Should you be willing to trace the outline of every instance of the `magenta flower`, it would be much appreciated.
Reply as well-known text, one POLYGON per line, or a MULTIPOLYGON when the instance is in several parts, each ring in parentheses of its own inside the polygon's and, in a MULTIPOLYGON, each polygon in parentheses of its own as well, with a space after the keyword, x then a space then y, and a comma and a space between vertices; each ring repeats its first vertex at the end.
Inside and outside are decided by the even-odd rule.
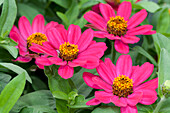
POLYGON ((85 30, 83 34, 81 34, 81 30, 79 26, 75 25, 70 25, 68 29, 68 31, 63 28, 57 29, 54 28, 48 31, 47 30, 47 35, 49 38, 49 42, 44 42, 42 46, 35 44, 29 48, 32 50, 32 51, 49 55, 51 57, 46 58, 40 57, 36 59, 36 62, 40 64, 48 66, 52 64, 60 65, 59 70, 58 68, 58 73, 61 77, 66 79, 72 77, 74 72, 74 67, 80 66, 85 68, 90 69, 96 68, 99 64, 99 59, 103 56, 104 52, 107 48, 105 43, 101 42, 96 43, 96 41, 93 41, 93 30, 89 29, 85 30))
POLYGON ((157 93, 155 90, 158 86, 158 78, 143 83, 152 73, 154 67, 153 64, 151 64, 147 62, 145 63, 141 66, 132 66, 132 60, 130 56, 131 55, 121 55, 118 59, 116 65, 116 67, 109 58, 105 58, 105 62, 101 61, 99 65, 96 69, 99 75, 94 75, 90 73, 86 72, 83 73, 83 78, 86 84, 91 87, 95 89, 102 89, 105 91, 95 91, 95 98, 94 98, 86 103, 88 105, 97 105, 101 103, 105 103, 106 104, 111 102, 115 104, 116 106, 121 107, 121 113, 137 113, 137 109, 136 104, 139 103, 146 105, 149 105, 154 103, 157 99, 157 93))
MULTIPOLYGON (((29 20, 24 16, 22 16, 19 20, 18 25, 19 29, 15 26, 13 26, 10 32, 10 38, 14 40, 14 41, 18 43, 18 47, 20 56, 14 61, 28 62, 32 60, 32 58, 36 58, 40 56, 29 49, 29 47, 33 44, 31 43, 35 43, 41 45, 42 45, 42 43, 47 41, 48 39, 46 35, 47 30, 54 27, 59 28, 64 28, 64 26, 55 22, 51 22, 46 25, 44 25, 45 23, 44 17, 40 14, 34 18, 32 25, 31 27, 29 20)), ((42 66, 40 65, 39 65, 40 67, 42 66)))
POLYGON ((147 14, 147 13, 145 9, 143 9, 134 15, 129 19, 129 18, 131 14, 132 7, 130 2, 123 1, 119 6, 117 13, 117 15, 115 15, 115 13, 111 6, 107 4, 100 3, 99 7, 101 12, 102 16, 92 11, 87 12, 84 16, 84 17, 90 24, 89 24, 85 26, 90 27, 98 30, 99 31, 94 31, 94 36, 99 38, 103 38, 107 37, 108 39, 115 40, 114 46, 115 46, 116 51, 126 54, 129 52, 129 48, 128 44, 132 44, 136 43, 141 39, 135 36, 136 35, 148 35, 156 33, 156 31, 152 31, 150 30, 154 27, 151 25, 147 25, 137 26, 146 18, 147 14))

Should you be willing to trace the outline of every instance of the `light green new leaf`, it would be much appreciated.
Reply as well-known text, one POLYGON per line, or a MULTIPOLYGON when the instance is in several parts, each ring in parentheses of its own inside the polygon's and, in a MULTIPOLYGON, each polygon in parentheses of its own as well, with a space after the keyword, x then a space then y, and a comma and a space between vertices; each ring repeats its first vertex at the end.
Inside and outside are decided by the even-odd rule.
POLYGON ((0 72, 0 92, 1 92, 9 81, 10 81, 11 77, 10 75, 0 72))
POLYGON ((67 105, 67 101, 58 99, 56 99, 56 108, 58 113, 69 113, 69 111, 67 105))
POLYGON ((148 1, 142 1, 137 3, 136 2, 135 7, 139 7, 137 8, 142 7, 139 9, 145 9, 149 12, 153 13, 159 9, 160 9, 160 6, 154 2, 148 1))
POLYGON ((26 71, 27 70, 25 70, 22 68, 18 66, 11 63, 0 63, 0 66, 2 66, 9 69, 18 74, 25 73, 24 75, 26 76, 26 80, 28 80, 31 84, 32 82, 32 81, 30 77, 26 71))
POLYGON ((138 46, 135 46, 133 49, 146 57, 151 61, 151 63, 155 65, 156 67, 157 65, 157 63, 153 57, 148 53, 147 54, 147 50, 146 52, 142 47, 138 46))
POLYGON ((70 5, 72 0, 49 0, 53 2, 54 2, 59 5, 65 8, 69 8, 70 5))
POLYGON ((17 58, 18 54, 18 51, 16 47, 7 45, 0 45, 1 46, 7 50, 8 50, 9 53, 15 58, 17 58))
POLYGON ((169 64, 170 60, 170 54, 167 50, 163 48, 162 50, 161 48, 160 58, 158 67, 159 67, 158 73, 159 83, 158 81, 159 86, 158 84, 158 91, 160 92, 158 92, 160 96, 162 96, 162 92, 161 89, 162 85, 165 81, 166 80, 170 80, 170 75, 169 77, 170 71, 170 62, 169 64))
POLYGON ((14 23, 16 17, 17 11, 17 7, 15 1, 16 0, 4 0, 3 5, 2 13, 0 19, 0 34, 3 38, 5 36, 3 35, 7 32, 11 32, 10 31, 14 23))
POLYGON ((26 81, 25 77, 25 73, 23 73, 19 75, 9 82, 3 90, 0 95, 0 113, 8 113, 17 101, 21 95, 24 89, 26 81))
POLYGON ((60 12, 56 12, 56 13, 61 19, 64 24, 64 25, 68 27, 69 25, 69 21, 66 15, 60 12))

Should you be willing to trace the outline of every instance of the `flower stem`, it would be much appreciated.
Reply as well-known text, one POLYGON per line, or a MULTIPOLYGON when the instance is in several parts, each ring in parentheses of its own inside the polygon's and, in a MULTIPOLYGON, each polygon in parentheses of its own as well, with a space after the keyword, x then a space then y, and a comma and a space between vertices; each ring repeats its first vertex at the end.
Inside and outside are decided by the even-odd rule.
POLYGON ((163 96, 157 105, 154 111, 152 112, 154 113, 158 113, 162 105, 166 99, 165 96, 163 96))
POLYGON ((115 58, 116 52, 114 48, 114 41, 111 40, 110 43, 111 41, 111 59, 113 63, 115 58))

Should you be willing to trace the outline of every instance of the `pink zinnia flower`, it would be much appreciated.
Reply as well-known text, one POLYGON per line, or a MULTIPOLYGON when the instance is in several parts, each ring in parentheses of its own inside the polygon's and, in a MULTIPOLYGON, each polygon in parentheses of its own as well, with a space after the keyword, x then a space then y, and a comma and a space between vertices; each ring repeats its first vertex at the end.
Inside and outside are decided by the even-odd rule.
MULTIPOLYGON (((118 9, 119 3, 120 5, 120 0, 105 0, 113 9, 117 11, 118 9)), ((99 14, 101 13, 99 8, 99 4, 97 4, 92 7, 92 11, 93 11, 99 14)))
MULTIPOLYGON (((49 40, 46 35, 47 30, 54 27, 59 28, 61 27, 64 28, 64 26, 55 22, 51 22, 46 25, 45 26, 45 21, 43 16, 40 14, 34 18, 32 25, 31 27, 29 20, 24 16, 22 16, 19 20, 18 25, 19 29, 15 26, 13 26, 10 32, 10 38, 14 40, 14 41, 18 43, 17 49, 18 47, 19 51, 20 56, 14 61, 28 62, 32 60, 32 58, 36 58, 40 56, 29 49, 29 47, 33 44, 31 43, 35 43, 41 45, 42 45, 42 43, 47 41, 48 40, 49 40)), ((40 65, 39 65, 40 67, 42 66, 40 65)))
POLYGON ((109 58, 105 58, 105 62, 101 61, 99 65, 96 69, 99 75, 94 75, 90 73, 86 72, 83 73, 83 78, 86 84, 91 87, 95 89, 102 89, 105 91, 95 91, 95 98, 94 98, 86 103, 88 105, 97 105, 101 103, 105 103, 106 104, 111 102, 115 104, 116 106, 121 107, 121 113, 137 113, 137 109, 136 104, 139 103, 146 105, 149 105, 154 103, 157 99, 157 93, 155 90, 158 86, 158 78, 142 83, 146 80, 147 80, 152 73, 154 66, 154 65, 147 62, 145 63, 141 66, 132 66, 132 60, 130 56, 131 55, 121 55, 118 59, 116 65, 116 67, 109 58))
POLYGON ((72 77, 74 72, 74 67, 80 66, 85 68, 90 69, 96 68, 99 64, 99 59, 103 56, 104 52, 107 48, 105 43, 101 42, 96 43, 96 41, 93 41, 93 30, 89 29, 85 30, 81 35, 81 30, 79 26, 75 25, 70 25, 68 29, 68 31, 63 28, 57 29, 54 28, 48 31, 47 30, 47 35, 49 38, 49 42, 44 42, 42 46, 35 44, 29 48, 32 50, 32 51, 49 55, 51 57, 46 58, 40 57, 35 60, 40 64, 48 66, 52 64, 60 65, 59 70, 58 68, 58 73, 61 77, 66 79, 72 77))
POLYGON ((94 31, 94 36, 99 38, 103 38, 107 37, 108 39, 115 40, 114 46, 115 46, 116 51, 126 54, 129 52, 129 48, 128 44, 132 44, 136 43, 141 39, 135 36, 136 35, 148 35, 156 33, 156 31, 152 31, 150 30, 154 27, 151 25, 149 25, 137 26, 146 18, 147 14, 147 13, 145 9, 143 9, 134 15, 129 19, 129 18, 131 14, 132 7, 130 2, 123 1, 119 6, 117 13, 117 15, 115 15, 115 13, 111 6, 107 4, 100 3, 99 7, 102 15, 104 17, 102 17, 98 14, 92 11, 87 12, 84 16, 84 17, 90 24, 85 26, 90 27, 98 30, 100 31, 94 31))

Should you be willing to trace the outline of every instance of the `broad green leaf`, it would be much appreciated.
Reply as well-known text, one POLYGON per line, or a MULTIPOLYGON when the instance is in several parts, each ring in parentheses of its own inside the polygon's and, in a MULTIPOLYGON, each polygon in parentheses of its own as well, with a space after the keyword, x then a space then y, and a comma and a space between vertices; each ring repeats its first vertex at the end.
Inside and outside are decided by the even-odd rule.
POLYGON ((21 109, 25 107, 29 108, 33 108, 37 106, 50 106, 50 108, 54 109, 55 107, 55 100, 52 95, 50 91, 48 90, 40 90, 38 91, 34 91, 36 92, 29 93, 20 97, 20 98, 15 105, 12 110, 14 112, 20 112, 21 109))
POLYGON ((9 53, 15 58, 17 58, 18 54, 18 51, 16 47, 7 45, 0 45, 1 46, 7 50, 8 50, 9 53))
POLYGON ((170 111, 170 98, 168 98, 164 101, 166 102, 163 102, 163 104, 160 109, 159 112, 162 113, 169 113, 170 111))
POLYGON ((52 108, 49 106, 39 105, 41 106, 37 105, 35 106, 30 106, 26 108, 22 109, 23 110, 19 113, 56 113, 56 111, 52 108))
POLYGON ((81 18, 74 22, 74 25, 79 25, 81 29, 82 28, 83 28, 85 24, 86 26, 87 22, 84 18, 83 15, 81 18))
POLYGON ((153 107, 150 105, 137 104, 138 113, 152 113, 153 111, 153 107))
POLYGON ((10 81, 11 77, 10 75, 0 72, 0 94, 1 92, 9 81, 10 81))
POLYGON ((157 26, 156 30, 157 28, 157 32, 163 33, 167 33, 166 32, 169 26, 170 20, 170 18, 168 8, 165 8, 161 11, 160 16, 158 20, 157 26))
POLYGON ((56 108, 58 113, 69 113, 69 111, 67 105, 67 101, 58 99, 56 99, 56 108))
POLYGON ((151 61, 151 63, 155 65, 156 67, 157 65, 157 63, 153 57, 146 51, 141 47, 139 46, 135 46, 133 49, 146 57, 151 61))
POLYGON ((21 95, 24 89, 26 81, 25 77, 25 73, 23 73, 17 76, 12 80, 8 83, 1 93, 0 96, 0 112, 3 113, 8 113, 17 101, 21 95))
POLYGON ((93 110, 92 113, 120 113, 120 108, 115 106, 100 106, 102 107, 98 107, 93 110))
POLYGON ((31 76, 32 80, 32 86, 34 89, 35 90, 47 90, 49 88, 47 86, 42 80, 35 76, 31 76))
POLYGON ((87 106, 86 103, 93 98, 95 97, 93 97, 86 99, 85 98, 83 95, 80 95, 76 96, 74 104, 67 105, 71 108, 89 108, 94 106, 87 106))
POLYGON ((160 9, 160 6, 154 2, 150 1, 143 1, 136 3, 136 6, 134 7, 142 7, 139 9, 145 9, 149 12, 153 13, 159 9, 160 9))
POLYGON ((64 24, 64 25, 68 27, 69 25, 69 21, 66 15, 60 12, 56 12, 57 14, 61 19, 64 24))
POLYGON ((22 16, 28 17, 26 18, 32 23, 33 20, 36 15, 41 14, 38 10, 26 4, 20 3, 18 3, 18 13, 22 16))
POLYGON ((84 9, 94 6, 93 5, 99 4, 97 3, 108 3, 104 0, 81 0, 82 4, 81 2, 81 7, 79 8, 84 9))
POLYGON ((82 77, 82 76, 84 72, 89 72, 94 74, 98 74, 97 73, 95 69, 88 69, 82 68, 79 72, 75 73, 73 77, 71 78, 75 85, 78 91, 79 96, 80 95, 84 95, 86 98, 92 90, 92 88, 88 86, 87 85, 84 81, 82 77))
POLYGON ((73 0, 49 0, 53 2, 54 2, 59 5, 65 8, 69 8, 70 5, 73 0))
POLYGON ((31 84, 32 82, 32 81, 27 72, 25 72, 27 71, 22 68, 18 66, 11 63, 0 63, 0 66, 2 66, 9 69, 18 74, 25 73, 24 75, 26 76, 26 80, 28 80, 31 84))
POLYGON ((166 80, 170 80, 170 75, 169 77, 170 69, 170 62, 169 64, 170 60, 170 54, 166 49, 162 48, 161 50, 159 63, 158 66, 159 67, 158 72, 158 76, 159 80, 158 85, 159 83, 158 87, 159 95, 162 96, 162 92, 161 89, 162 85, 165 81, 166 80))
POLYGON ((64 100, 68 100, 68 98, 67 94, 61 91, 53 91, 52 93, 55 98, 64 100))
POLYGON ((0 0, 0 6, 4 1, 5 0, 0 0))
POLYGON ((5 36, 3 35, 7 32, 11 32, 10 31, 14 23, 16 17, 17 11, 17 7, 15 1, 16 0, 4 0, 3 5, 2 13, 0 19, 0 33, 3 38, 5 36))

